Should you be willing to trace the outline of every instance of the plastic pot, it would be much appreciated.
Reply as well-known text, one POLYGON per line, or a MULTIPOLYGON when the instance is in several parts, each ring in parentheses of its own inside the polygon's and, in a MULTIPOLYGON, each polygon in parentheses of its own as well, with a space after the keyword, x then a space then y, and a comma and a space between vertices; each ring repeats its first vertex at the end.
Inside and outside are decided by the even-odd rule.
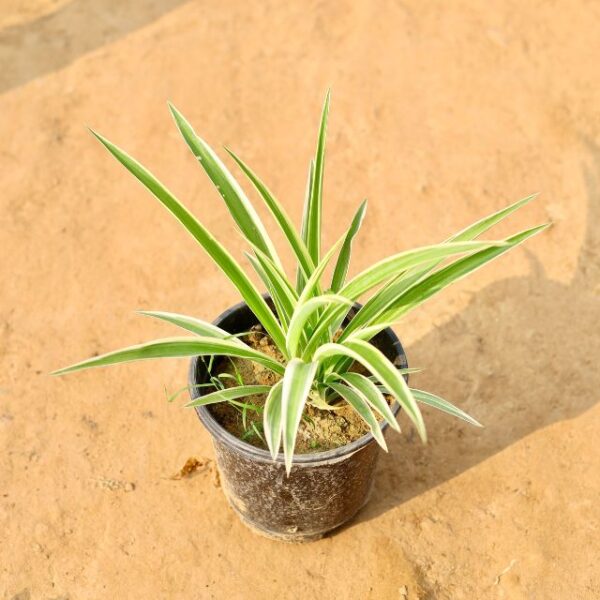
MULTIPOLYGON (((337 449, 316 453, 295 455, 291 474, 286 478, 283 454, 279 454, 274 462, 269 452, 246 443, 225 430, 212 415, 208 406, 196 407, 197 415, 211 434, 223 490, 231 506, 245 524, 257 532, 271 538, 292 542, 302 542, 315 540, 350 520, 368 501, 372 488, 379 447, 370 433, 351 443, 337 449)), ((224 311, 213 323, 232 334, 247 331, 259 321, 244 302, 224 311)), ((399 368, 406 368, 408 363, 401 344, 392 329, 385 329, 371 341, 399 368)), ((191 387, 206 382, 208 376, 204 362, 198 356, 191 360, 189 382, 192 399, 200 397, 207 388, 191 387)), ((393 408, 395 414, 400 408, 396 403, 393 408)), ((380 426, 384 429, 388 426, 384 423, 380 426)))

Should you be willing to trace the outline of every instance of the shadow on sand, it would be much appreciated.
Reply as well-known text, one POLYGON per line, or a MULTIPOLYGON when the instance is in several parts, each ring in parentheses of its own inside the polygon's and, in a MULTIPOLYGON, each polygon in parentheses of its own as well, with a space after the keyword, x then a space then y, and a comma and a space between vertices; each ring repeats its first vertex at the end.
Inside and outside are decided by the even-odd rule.
MULTIPOLYGON (((410 365, 427 367, 427 383, 422 385, 455 402, 486 425, 483 429, 475 428, 431 410, 426 413, 430 442, 424 447, 415 435, 388 436, 390 454, 381 454, 373 497, 354 522, 366 521, 458 475, 531 433, 553 423, 578 416, 594 405, 600 397, 600 371, 594 363, 600 355, 600 336, 598 330, 600 319, 600 147, 586 142, 592 160, 584 169, 588 200, 587 230, 574 277, 568 285, 549 279, 538 261, 530 255, 531 272, 528 276, 501 280, 476 293, 466 308, 407 349, 410 365)), ((410 381, 417 388, 425 376, 410 381)))
POLYGON ((104 45, 108 44, 129 33, 150 23, 188 0, 152 0, 148 2, 136 2, 132 0, 73 0, 54 12, 29 22, 0 30, 0 94, 26 83, 36 78, 64 67, 82 55, 104 45))

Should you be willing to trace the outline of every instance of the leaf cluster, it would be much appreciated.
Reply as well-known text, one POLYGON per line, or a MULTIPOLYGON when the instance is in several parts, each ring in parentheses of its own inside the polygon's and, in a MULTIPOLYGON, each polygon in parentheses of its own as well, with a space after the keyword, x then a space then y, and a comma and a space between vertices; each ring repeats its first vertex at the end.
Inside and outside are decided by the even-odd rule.
POLYGON ((348 279, 352 245, 366 213, 366 201, 361 203, 343 236, 324 253, 321 247, 322 202, 326 136, 330 97, 328 92, 323 107, 314 159, 310 162, 301 229, 296 229, 281 203, 242 159, 227 149, 283 233, 295 257, 296 267, 291 278, 286 272, 265 227, 243 189, 219 157, 174 106, 168 105, 177 127, 196 160, 214 184, 249 248, 247 259, 273 300, 273 311, 244 268, 204 226, 151 172, 99 133, 92 132, 105 148, 163 204, 193 237, 237 289, 285 359, 280 362, 243 342, 241 338, 195 317, 161 311, 142 311, 146 315, 166 321, 194 335, 160 339, 95 357, 55 372, 61 374, 88 368, 150 358, 194 356, 230 356, 255 361, 282 377, 274 386, 246 385, 222 386, 187 405, 194 406, 223 402, 242 403, 245 397, 260 393, 268 394, 263 413, 263 434, 274 460, 282 447, 287 471, 291 469, 297 432, 307 402, 324 409, 345 401, 365 420, 377 442, 385 449, 381 421, 399 431, 399 426, 384 394, 393 396, 425 442, 427 433, 419 405, 429 405, 478 426, 478 422, 458 408, 431 393, 409 388, 401 372, 370 341, 375 335, 454 282, 471 273, 542 231, 547 225, 530 228, 502 240, 480 241, 479 236, 535 198, 531 195, 480 220, 440 243, 405 251, 387 257, 348 279), (340 334, 340 329, 351 307, 367 293, 370 297, 340 334), (363 366, 370 376, 350 370, 354 362, 363 366), (331 280, 325 280, 325 270, 334 258, 331 280))

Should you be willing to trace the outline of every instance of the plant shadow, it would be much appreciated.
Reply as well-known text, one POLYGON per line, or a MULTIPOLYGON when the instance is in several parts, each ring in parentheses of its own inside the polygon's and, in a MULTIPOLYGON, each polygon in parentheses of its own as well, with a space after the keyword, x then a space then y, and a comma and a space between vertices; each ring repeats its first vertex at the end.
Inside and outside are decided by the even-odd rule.
POLYGON ((428 365, 427 382, 414 378, 411 385, 424 387, 451 400, 481 421, 486 427, 476 428, 430 409, 425 415, 430 441, 424 446, 412 430, 400 436, 388 434, 389 454, 381 453, 372 499, 354 522, 366 521, 464 472, 538 429, 579 415, 592 407, 599 399, 600 371, 594 364, 600 354, 600 336, 594 334, 600 320, 600 227, 600 147, 587 141, 586 145, 591 157, 591 165, 583 167, 588 203, 586 236, 579 255, 576 272, 570 283, 565 284, 549 279, 538 261, 528 252, 532 272, 528 276, 510 278, 493 283, 475 294, 466 308, 441 326, 434 329, 407 349, 410 366, 428 365))
POLYGON ((53 12, 28 22, 0 29, 0 94, 68 65, 82 55, 104 45, 108 44, 129 33, 150 23, 188 0, 164 0, 147 2, 100 0, 72 0, 53 12))

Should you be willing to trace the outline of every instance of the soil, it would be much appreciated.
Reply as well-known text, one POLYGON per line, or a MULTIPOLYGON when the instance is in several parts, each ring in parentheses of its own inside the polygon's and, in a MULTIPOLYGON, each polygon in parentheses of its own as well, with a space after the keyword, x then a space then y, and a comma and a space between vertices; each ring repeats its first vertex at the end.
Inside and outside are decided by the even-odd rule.
MULTIPOLYGON (((299 428, 294 453, 307 453, 324 451, 341 447, 358 439, 369 432, 369 427, 350 405, 344 402, 332 403, 332 410, 323 410, 306 404, 299 428)), ((258 407, 255 411, 248 409, 244 413, 242 409, 231 404, 223 403, 212 405, 210 410, 220 424, 232 434, 257 447, 267 449, 262 432, 262 413, 260 409, 266 401, 266 393, 243 398, 243 402, 258 407)), ((236 378, 236 382, 226 377, 223 381, 225 387, 233 387, 242 383, 246 385, 272 385, 280 378, 275 374, 261 365, 243 359, 232 358, 221 361, 214 370, 214 376, 224 373, 236 378)), ((256 325, 251 334, 243 338, 249 345, 281 362, 283 357, 273 342, 260 325, 256 325)), ((360 370, 355 363, 350 370, 360 370)), ((375 413, 376 417, 381 421, 381 416, 375 413)))
MULTIPOLYGON (((265 1, 0 0, 0 533, 0 599, 252 599, 589 600, 600 598, 600 368, 600 85, 598 74, 600 6, 587 0, 424 2, 420 0, 265 1), (403 435, 388 435, 389 454, 381 452, 371 501, 349 526, 308 546, 285 546, 256 536, 239 522, 218 486, 211 440, 194 413, 167 402, 164 395, 185 386, 188 360, 147 361, 53 379, 49 371, 96 353, 179 333, 174 327, 132 314, 135 309, 176 311, 211 321, 240 296, 171 216, 88 134, 89 124, 151 168, 241 262, 246 248, 214 190, 174 128, 165 103, 170 98, 236 174, 240 174, 220 147, 226 143, 256 171, 299 224, 308 162, 314 150, 321 99, 330 85, 332 94, 324 188, 323 243, 327 248, 341 235, 364 196, 370 202, 352 254, 351 275, 391 253, 439 241, 494 210, 538 190, 541 197, 493 232, 496 237, 551 220, 554 227, 415 310, 396 329, 412 366, 425 369, 410 381, 459 405, 485 425, 481 430, 424 408, 429 440, 424 446, 402 415, 403 435), (192 456, 205 465, 190 477, 172 479, 192 456)), ((287 247, 263 208, 258 207, 288 269, 292 266, 287 247)))

